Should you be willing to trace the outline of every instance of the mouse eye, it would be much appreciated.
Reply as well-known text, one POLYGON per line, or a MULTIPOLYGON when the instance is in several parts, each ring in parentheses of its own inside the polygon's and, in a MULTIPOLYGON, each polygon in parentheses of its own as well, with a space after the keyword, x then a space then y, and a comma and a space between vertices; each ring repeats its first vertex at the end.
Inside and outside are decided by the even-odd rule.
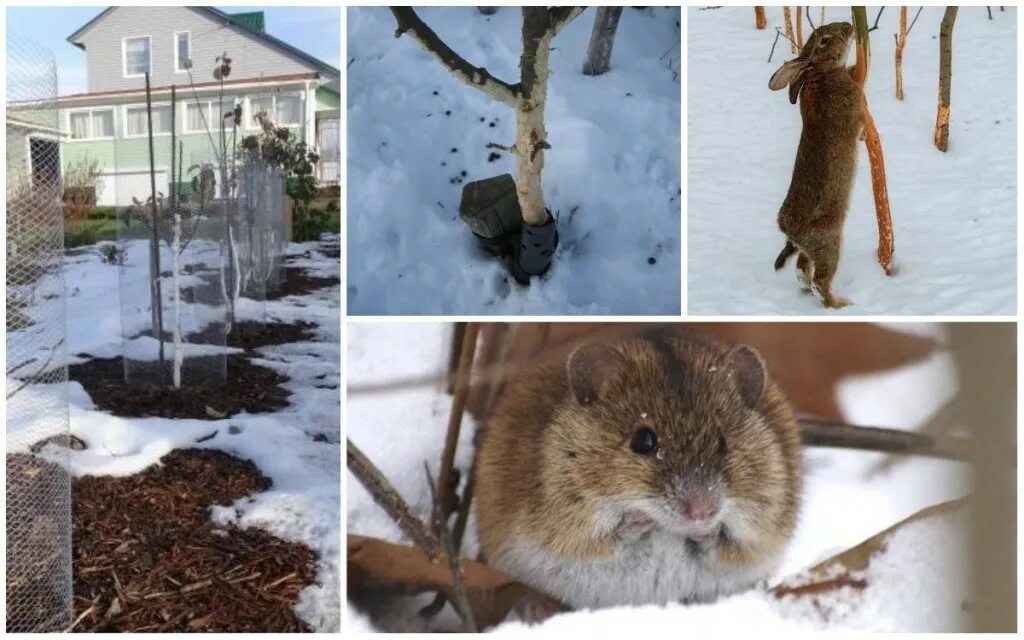
POLYGON ((728 452, 728 444, 726 440, 724 435, 719 435, 718 450, 721 455, 726 455, 728 452))
POLYGON ((657 448, 658 444, 657 437, 654 431, 647 427, 640 427, 635 432, 630 443, 631 450, 636 453, 646 455, 654 452, 657 448))

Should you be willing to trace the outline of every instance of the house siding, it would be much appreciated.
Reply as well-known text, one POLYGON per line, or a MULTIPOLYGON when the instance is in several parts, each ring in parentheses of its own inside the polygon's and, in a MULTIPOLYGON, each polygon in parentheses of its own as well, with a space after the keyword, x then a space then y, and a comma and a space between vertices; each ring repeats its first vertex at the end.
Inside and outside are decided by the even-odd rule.
POLYGON ((152 86, 183 85, 188 83, 188 74, 175 72, 175 32, 191 32, 191 58, 193 62, 193 74, 197 83, 211 81, 216 58, 226 52, 232 60, 232 79, 265 77, 318 71, 316 67, 304 60, 278 49, 239 27, 227 25, 194 8, 169 6, 159 7, 115 7, 76 38, 84 46, 87 60, 88 92, 144 88, 144 78, 123 78, 122 40, 127 37, 151 36, 151 82, 152 86))

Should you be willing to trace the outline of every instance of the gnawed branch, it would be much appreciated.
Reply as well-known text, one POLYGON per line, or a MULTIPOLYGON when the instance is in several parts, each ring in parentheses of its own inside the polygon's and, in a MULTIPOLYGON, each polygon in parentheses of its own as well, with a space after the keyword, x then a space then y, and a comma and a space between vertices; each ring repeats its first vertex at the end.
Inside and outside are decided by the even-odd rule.
POLYGON ((413 513, 409 505, 383 474, 361 451, 351 440, 347 440, 347 468, 359 481, 377 504, 383 508, 401 530, 432 563, 438 563, 442 554, 442 549, 439 541, 413 513))
POLYGON ((397 23, 395 38, 407 33, 414 40, 430 55, 443 65, 455 77, 467 85, 475 88, 498 101, 510 106, 515 107, 520 91, 519 86, 510 84, 492 75, 484 67, 475 67, 459 55, 442 40, 437 35, 428 25, 422 21, 412 7, 390 7, 397 23))

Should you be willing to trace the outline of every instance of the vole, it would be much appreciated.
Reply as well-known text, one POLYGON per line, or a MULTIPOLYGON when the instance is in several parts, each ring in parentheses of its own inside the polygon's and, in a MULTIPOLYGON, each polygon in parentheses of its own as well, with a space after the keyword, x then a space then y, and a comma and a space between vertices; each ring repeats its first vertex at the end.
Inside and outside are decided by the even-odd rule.
POLYGON ((490 565, 572 607, 589 608, 631 604, 707 601, 751 587, 771 574, 795 528, 802 485, 800 433, 789 404, 768 376, 763 359, 749 346, 726 346, 694 330, 647 330, 610 344, 595 342, 580 345, 562 362, 528 371, 507 384, 481 434, 478 454, 476 506, 480 548, 490 565))
POLYGON ((817 27, 808 39, 797 58, 786 62, 774 73, 769 82, 772 91, 788 87, 791 103, 800 102, 802 128, 790 186, 777 218, 780 229, 786 236, 786 242, 775 262, 775 269, 780 270, 791 256, 798 253, 797 266, 798 279, 805 291, 815 291, 825 307, 836 308, 846 306, 850 301, 833 294, 831 286, 839 261, 842 231, 857 168, 857 144, 864 126, 862 112, 863 92, 844 63, 854 34, 854 26, 843 21, 817 27))

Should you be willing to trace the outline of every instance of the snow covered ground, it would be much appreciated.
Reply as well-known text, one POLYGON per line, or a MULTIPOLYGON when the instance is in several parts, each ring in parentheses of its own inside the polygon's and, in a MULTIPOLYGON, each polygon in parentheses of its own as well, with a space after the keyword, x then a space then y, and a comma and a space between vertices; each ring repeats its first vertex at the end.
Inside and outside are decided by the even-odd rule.
MULTIPOLYGON (((348 10, 348 310, 356 315, 553 314, 678 314, 680 310, 680 84, 668 64, 679 59, 679 8, 623 11, 614 46, 611 71, 595 78, 582 75, 581 70, 594 20, 593 8, 574 20, 553 41, 546 124, 552 149, 546 153, 543 179, 546 202, 559 221, 560 244, 550 273, 527 288, 514 283, 503 264, 484 255, 457 214, 463 184, 514 170, 514 162, 507 152, 491 163, 486 143, 512 144, 514 137, 513 111, 454 79, 409 37, 394 38, 395 20, 385 7, 348 10)), ((420 16, 462 57, 511 83, 519 78, 521 11, 508 6, 487 17, 472 7, 421 9, 420 16)))
MULTIPOLYGON (((70 465, 75 476, 96 475, 126 476, 143 471, 173 449, 191 447, 218 449, 253 462, 274 484, 264 493, 249 496, 228 507, 214 507, 210 515, 215 521, 263 529, 280 538, 306 544, 318 554, 317 584, 303 590, 295 612, 316 631, 336 631, 340 625, 340 554, 341 526, 339 485, 340 447, 340 286, 264 303, 243 300, 238 309, 239 320, 265 320, 316 323, 314 341, 262 348, 254 362, 289 375, 290 406, 277 412, 252 415, 243 413, 224 420, 205 420, 119 417, 97 410, 80 384, 69 382, 71 433, 87 443, 88 449, 70 452, 70 465), (194 441, 217 430, 217 436, 198 444, 194 441), (324 442, 313 441, 310 434, 323 434, 324 442)), ((122 338, 118 291, 118 267, 103 263, 95 246, 70 252, 65 261, 68 319, 68 350, 71 362, 87 360, 74 354, 108 357, 121 356, 122 338)), ((289 263, 311 269, 312 274, 338 276, 338 261, 318 252, 319 243, 291 244, 289 254, 300 254, 289 263)), ((126 286, 122 292, 134 297, 141 308, 146 290, 126 286)))
MULTIPOLYGON (((872 581, 878 583, 826 625, 808 606, 778 601, 762 592, 748 592, 710 605, 624 608, 577 612, 556 616, 538 628, 542 631, 577 634, 614 628, 636 633, 672 627, 720 633, 726 630, 791 630, 829 628, 888 630, 938 630, 958 627, 964 580, 956 580, 958 566, 954 556, 962 556, 962 521, 951 518, 910 528, 890 544, 891 557, 873 568, 872 581), (929 555, 929 563, 921 560, 922 547, 929 555)), ((451 398, 441 388, 452 333, 450 326, 435 324, 349 324, 347 372, 349 387, 436 376, 437 383, 378 394, 350 394, 347 401, 348 436, 375 462, 422 517, 429 513, 430 497, 423 475, 424 460, 436 469, 442 447, 451 398)), ((925 507, 964 496, 968 491, 966 467, 957 463, 909 457, 886 469, 879 467, 880 454, 811 448, 805 455, 806 489, 798 529, 772 584, 864 540, 925 507)), ((921 425, 956 389, 956 378, 950 357, 942 351, 924 362, 869 377, 842 380, 837 393, 845 416, 854 423, 877 424, 912 429, 921 425)), ((399 530, 350 474, 347 479, 347 531, 401 541, 399 530)), ((425 595, 412 606, 393 613, 398 620, 388 628, 451 630, 458 624, 449 608, 427 626, 414 612, 432 599, 425 595)), ((455 465, 464 467, 470 462, 473 422, 466 420, 455 465)), ((351 632, 373 630, 367 616, 349 607, 346 625, 351 632)), ((471 522, 466 541, 469 556, 476 552, 475 525, 471 522)), ((938 324, 912 328, 941 338, 944 334, 938 324)), ((522 632, 520 623, 509 622, 497 627, 498 632, 522 632)))
MULTIPOLYGON (((939 61, 937 34, 943 11, 938 7, 925 7, 908 38, 904 58, 905 101, 894 99, 894 39, 899 13, 895 6, 885 10, 871 39, 872 60, 867 87, 868 102, 882 139, 894 227, 896 277, 886 277, 876 262, 877 231, 868 162, 863 145, 834 290, 855 304, 839 311, 827 310, 798 288, 792 263, 777 274, 771 266, 785 242, 775 219, 789 185, 801 125, 799 112, 782 93, 767 89, 768 78, 793 53, 781 37, 771 63, 766 63, 777 26, 783 26, 781 7, 768 7, 768 29, 757 32, 751 8, 689 9, 687 13, 688 105, 688 309, 693 314, 819 314, 1011 315, 1016 313, 1017 89, 1016 63, 1017 9, 1009 6, 989 21, 984 7, 961 7, 954 28, 950 139, 948 153, 939 152, 933 144, 939 61)), ((851 20, 848 8, 828 7, 825 21, 851 20)), ((819 8, 811 8, 811 17, 819 23, 819 8)), ((872 24, 878 9, 867 9, 872 24)))

